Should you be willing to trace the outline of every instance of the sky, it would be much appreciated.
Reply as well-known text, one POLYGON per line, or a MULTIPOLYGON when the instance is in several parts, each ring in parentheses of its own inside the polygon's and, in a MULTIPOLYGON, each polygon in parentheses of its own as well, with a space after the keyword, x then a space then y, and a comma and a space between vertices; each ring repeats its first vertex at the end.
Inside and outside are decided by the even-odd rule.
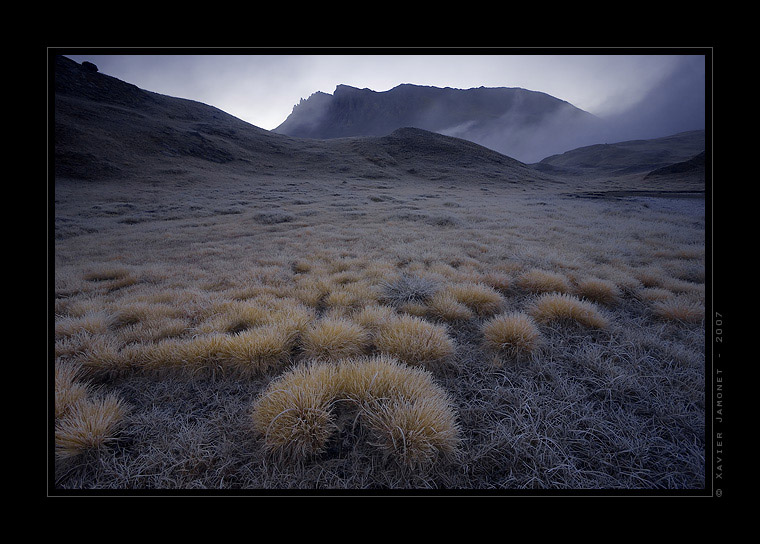
POLYGON ((206 55, 183 54, 65 54, 77 62, 89 61, 97 65, 99 71, 147 90, 170 96, 195 100, 218 108, 260 128, 272 130, 284 121, 298 102, 317 91, 332 94, 338 83, 383 92, 403 83, 464 89, 479 87, 517 87, 549 94, 597 116, 626 123, 628 132, 620 138, 651 138, 705 127, 705 56, 703 51, 677 50, 678 54, 558 54, 501 54, 419 55, 409 53, 385 55, 343 54, 226 54, 222 50, 206 55))

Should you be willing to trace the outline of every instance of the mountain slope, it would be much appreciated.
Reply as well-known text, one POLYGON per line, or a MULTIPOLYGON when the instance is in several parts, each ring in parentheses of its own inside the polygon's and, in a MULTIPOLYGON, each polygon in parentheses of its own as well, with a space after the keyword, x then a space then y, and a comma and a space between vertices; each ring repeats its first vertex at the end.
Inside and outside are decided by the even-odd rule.
POLYGON ((676 163, 656 169, 645 175, 644 179, 678 176, 700 176, 704 178, 705 174, 705 152, 703 151, 689 160, 676 163))
POLYGON ((543 93, 517 88, 494 88, 452 89, 404 84, 383 92, 338 85, 332 95, 318 92, 294 107, 288 118, 273 131, 299 137, 325 139, 356 136, 381 136, 403 127, 413 127, 470 140, 525 162, 536 161, 549 154, 577 147, 579 138, 599 129, 601 121, 594 116, 566 102, 543 93))
POLYGON ((693 158, 697 154, 705 151, 705 130, 698 130, 681 133, 666 137, 647 140, 634 140, 608 144, 599 144, 582 147, 561 154, 550 156, 533 165, 539 170, 557 175, 579 177, 620 176, 645 173, 693 158))
POLYGON ((400 130, 384 137, 348 138, 321 141, 287 136, 255 127, 216 108, 197 102, 153 93, 85 67, 64 57, 56 57, 54 79, 54 164, 56 177, 98 181, 139 179, 153 181, 200 172, 228 173, 241 176, 266 175, 312 178, 346 176, 373 179, 415 176, 463 181, 476 175, 506 181, 545 181, 551 178, 518 161, 467 141, 420 130, 400 130))

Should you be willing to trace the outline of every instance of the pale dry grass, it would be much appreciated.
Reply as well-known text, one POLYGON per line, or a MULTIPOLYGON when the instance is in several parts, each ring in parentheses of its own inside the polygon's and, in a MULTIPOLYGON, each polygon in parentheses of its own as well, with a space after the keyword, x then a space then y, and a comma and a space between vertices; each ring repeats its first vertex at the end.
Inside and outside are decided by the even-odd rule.
POLYGON ((421 365, 431 368, 442 365, 450 361, 455 351, 456 346, 454 340, 450 337, 446 327, 429 322, 419 317, 407 315, 401 315, 389 321, 381 326, 374 338, 374 344, 378 351, 396 357, 401 361, 410 365, 421 365))
POLYGON ((622 294, 621 289, 612 281, 595 278, 589 278, 580 281, 575 288, 575 293, 581 297, 600 304, 611 306, 619 302, 622 294))
POLYGON ((468 305, 462 303, 450 292, 445 291, 434 294, 430 299, 426 308, 426 313, 435 318, 450 322, 465 321, 472 319, 475 315, 468 305))
POLYGON ((652 309, 655 315, 660 318, 666 320, 680 321, 690 323, 699 323, 703 321, 705 317, 705 312, 703 306, 698 302, 682 296, 675 296, 675 297, 659 300, 653 303, 652 309))
POLYGON ((370 304, 353 313, 349 318, 362 327, 372 335, 376 334, 383 326, 396 316, 396 312, 390 307, 378 304, 370 304))
POLYGON ((123 401, 115 395, 107 395, 103 397, 90 397, 84 398, 73 404, 61 418, 56 421, 55 428, 55 454, 58 459, 67 459, 78 456, 87 451, 105 447, 112 440, 120 425, 127 409, 123 401))
POLYGON ((483 283, 477 282, 468 282, 449 285, 445 288, 444 293, 468 308, 478 315, 483 316, 488 316, 499 312, 503 305, 504 300, 500 293, 493 288, 483 283))
POLYGON ((583 326, 600 329, 606 328, 609 323, 607 318, 590 302, 581 300, 572 295, 565 294, 545 293, 537 298, 532 304, 528 311, 535 320, 540 323, 549 323, 555 321, 564 321, 575 322, 583 326))
POLYGON ((82 373, 81 366, 75 363, 59 362, 55 365, 54 384, 54 411, 56 419, 61 417, 67 413, 70 409, 80 401, 87 397, 89 393, 89 387, 81 381, 82 373))
POLYGON ((266 449, 281 459, 302 460, 314 457, 325 452, 328 442, 340 429, 340 421, 336 414, 341 409, 354 413, 352 425, 358 420, 370 429, 369 444, 380 449, 384 456, 406 466, 414 467, 433 463, 441 456, 453 456, 460 440, 457 420, 448 395, 434 383, 431 375, 424 370, 407 367, 391 357, 381 355, 369 358, 339 360, 332 363, 304 363, 280 376, 254 402, 251 415, 254 429, 261 435, 266 449))
POLYGON ((568 293, 571 289, 570 284, 565 276, 559 273, 537 269, 533 269, 520 275, 517 279, 516 284, 523 289, 536 293, 549 293, 553 292, 562 293, 568 293))
MULTIPOLYGON (((76 379, 59 377, 56 414, 113 393, 134 407, 85 448, 62 432, 57 460, 72 462, 57 469, 56 485, 62 488, 254 489, 379 488, 505 489, 540 488, 700 488, 704 483, 704 261, 703 217, 532 192, 478 181, 467 189, 447 180, 408 185, 388 180, 353 180, 326 186, 306 180, 255 179, 225 180, 211 197, 199 186, 151 186, 150 195, 113 186, 106 196, 91 185, 57 194, 56 213, 92 231, 55 240, 55 364, 79 366, 76 379), (299 409, 273 408, 267 418, 273 429, 282 423, 280 446, 270 446, 251 427, 251 403, 293 369, 319 356, 325 382, 348 380, 348 367, 334 368, 342 356, 395 357, 402 383, 380 389, 382 370, 356 374, 350 387, 283 395, 299 409), (540 333, 540 343, 489 343, 484 326, 493 318, 518 314, 531 317, 540 333), (131 200, 140 222, 118 223, 120 217, 81 218, 102 199, 131 200), (426 394, 410 384, 430 382, 447 397, 442 413, 419 399, 426 394), (444 414, 455 415, 457 432, 429 433, 444 414), (263 223, 256 213, 275 207, 288 221, 263 223), (235 214, 215 214, 227 202, 246 201, 235 214), (411 395, 408 401, 365 400, 393 398, 401 389, 411 395), (682 307, 669 313, 659 303, 677 300, 682 307), (344 323, 330 334, 317 324, 344 323), (512 364, 492 365, 495 355, 512 364), (290 446, 292 455, 273 454, 290 446), (91 451, 93 456, 63 453, 91 451)), ((103 407, 81 412, 81 428, 105 428, 103 407)))
POLYGON ((487 348, 499 355, 514 359, 524 355, 529 354, 537 349, 541 341, 541 333, 537 325, 529 315, 519 312, 514 313, 498 315, 485 322, 482 326, 482 332, 487 348))
POLYGON ((303 338, 303 349, 306 357, 319 360, 333 360, 358 356, 366 352, 370 341, 370 334, 360 325, 344 318, 325 318, 319 320, 307 329, 303 338))

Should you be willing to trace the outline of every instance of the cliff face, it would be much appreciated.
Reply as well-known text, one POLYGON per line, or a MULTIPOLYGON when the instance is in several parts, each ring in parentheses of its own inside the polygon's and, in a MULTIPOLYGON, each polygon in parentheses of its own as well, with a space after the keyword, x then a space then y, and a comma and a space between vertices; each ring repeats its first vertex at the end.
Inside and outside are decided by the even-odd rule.
POLYGON ((518 88, 477 88, 464 90, 448 88, 428 87, 404 84, 383 93, 339 84, 332 95, 319 92, 301 102, 274 132, 300 137, 324 139, 358 136, 384 136, 401 127, 413 127, 470 140, 523 161, 538 160, 550 151, 573 145, 568 142, 579 134, 588 132, 601 123, 592 115, 550 95, 518 88))

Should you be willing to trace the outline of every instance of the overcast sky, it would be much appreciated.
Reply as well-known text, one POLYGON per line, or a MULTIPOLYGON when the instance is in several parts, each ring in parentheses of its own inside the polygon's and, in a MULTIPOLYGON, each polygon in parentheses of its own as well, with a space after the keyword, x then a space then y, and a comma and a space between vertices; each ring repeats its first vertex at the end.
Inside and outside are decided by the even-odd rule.
POLYGON ((157 93, 195 100, 218 108, 258 127, 271 130, 283 122, 298 102, 317 91, 332 94, 338 83, 382 92, 403 83, 465 89, 476 87, 520 87, 549 94, 603 118, 634 118, 649 130, 636 137, 651 137, 704 127, 705 95, 705 57, 702 53, 682 55, 654 54, 650 55, 604 54, 578 55, 492 55, 417 55, 413 54, 383 55, 340 54, 328 55, 276 55, 243 54, 225 55, 223 51, 208 55, 126 55, 66 54, 73 60, 94 62, 101 72, 157 93), (645 105, 657 105, 658 110, 647 116, 640 108, 645 105))

